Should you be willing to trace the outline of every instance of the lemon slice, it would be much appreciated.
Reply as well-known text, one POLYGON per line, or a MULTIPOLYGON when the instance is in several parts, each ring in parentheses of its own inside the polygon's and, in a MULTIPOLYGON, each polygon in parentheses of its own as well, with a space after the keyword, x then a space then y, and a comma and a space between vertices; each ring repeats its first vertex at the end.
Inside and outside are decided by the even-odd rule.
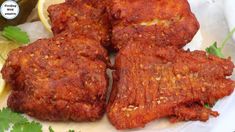
POLYGON ((51 31, 51 27, 50 20, 48 16, 49 15, 47 11, 48 7, 51 5, 61 3, 65 1, 66 0, 39 0, 38 3, 38 14, 41 21, 46 28, 47 30, 51 31))
MULTIPOLYGON (((19 44, 12 42, 7 40, 1 36, 0 37, 0 70, 1 70, 3 65, 4 65, 5 60, 3 59, 7 58, 7 55, 9 52, 10 51, 20 46, 19 45, 19 44)), ((2 78, 2 74, 0 72, 0 97, 3 92, 5 88, 5 82, 2 78)))
MULTIPOLYGON (((0 95, 1 95, 5 87, 5 81, 2 79, 2 75, 0 73, 0 95)), ((0 71, 1 69, 3 65, 4 64, 0 64, 0 71)))

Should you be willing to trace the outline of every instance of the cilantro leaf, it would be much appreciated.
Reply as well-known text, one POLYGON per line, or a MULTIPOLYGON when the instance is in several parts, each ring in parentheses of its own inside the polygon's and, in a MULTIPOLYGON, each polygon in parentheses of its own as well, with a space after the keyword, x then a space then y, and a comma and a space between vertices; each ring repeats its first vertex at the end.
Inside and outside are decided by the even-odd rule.
POLYGON ((222 42, 222 46, 221 47, 217 47, 217 42, 214 42, 210 47, 206 48, 207 53, 210 54, 214 55, 221 58, 224 58, 224 56, 222 52, 222 50, 227 42, 230 40, 235 31, 235 28, 230 32, 229 33, 226 37, 224 41, 222 42))
POLYGON ((28 122, 15 124, 12 128, 11 132, 42 132, 42 128, 41 124, 37 123, 33 121, 34 122, 28 122))
POLYGON ((6 108, 3 108, 0 112, 0 123, 1 121, 0 126, 0 131, 4 131, 8 129, 9 128, 11 123, 13 124, 21 122, 27 122, 27 119, 25 118, 21 115, 17 113, 13 113, 10 109, 6 108))
POLYGON ((217 46, 217 42, 214 42, 214 44, 207 48, 206 49, 207 53, 217 56, 221 58, 224 58, 224 56, 222 52, 222 48, 218 48, 217 46))
POLYGON ((54 131, 50 125, 49 128, 49 132, 54 132, 54 131))
POLYGON ((25 117, 18 113, 16 113, 12 111, 8 108, 2 108, 4 109, 0 110, 0 132, 3 132, 7 130, 10 130, 11 126, 12 126, 11 132, 42 132, 42 128, 41 124, 37 123, 33 121, 34 122, 29 122, 25 117))
POLYGON ((9 27, 5 27, 3 30, 2 35, 3 36, 8 39, 10 40, 24 44, 30 43, 28 42, 30 41, 28 36, 26 32, 22 31, 20 28, 13 26, 7 26, 9 27))
MULTIPOLYGON (((8 131, 13 132, 42 132, 42 126, 41 124, 34 121, 30 122, 23 116, 21 114, 17 113, 16 113, 12 111, 8 108, 2 108, 4 109, 0 110, 0 132, 8 131)), ((50 125, 49 128, 49 132, 54 132, 54 131, 50 125)), ((74 130, 70 130, 67 132, 75 132, 74 130)))
POLYGON ((210 105, 209 104, 205 104, 204 107, 210 109, 211 109, 210 105))
POLYGON ((7 128, 11 127, 9 125, 10 123, 8 121, 4 120, 2 122, 1 120, 0 127, 0 131, 3 132, 6 130, 7 130, 7 128))

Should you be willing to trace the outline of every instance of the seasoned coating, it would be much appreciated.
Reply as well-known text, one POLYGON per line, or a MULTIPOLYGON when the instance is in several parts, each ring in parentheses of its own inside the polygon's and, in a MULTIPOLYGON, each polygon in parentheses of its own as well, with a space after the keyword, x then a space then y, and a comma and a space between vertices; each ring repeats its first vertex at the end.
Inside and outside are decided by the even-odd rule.
POLYGON ((99 0, 66 0, 66 2, 60 4, 52 5, 48 8, 49 16, 51 20, 52 30, 55 35, 60 33, 64 31, 74 31, 79 32, 86 35, 86 36, 101 42, 105 47, 108 43, 109 39, 109 31, 110 25, 108 19, 108 15, 106 11, 107 0, 97 1, 99 0))
POLYGON ((12 92, 8 100, 8 107, 15 111, 24 113, 42 120, 57 121, 65 121, 69 120, 78 121, 93 121, 101 118, 105 110, 106 96, 106 90, 108 85, 107 80, 106 71, 108 58, 106 50, 97 42, 75 33, 70 33, 65 32, 50 39, 41 39, 28 46, 22 47, 11 52, 2 70, 3 77, 12 88, 12 92))
POLYGON ((204 104, 214 104, 219 99, 231 94, 234 89, 234 82, 225 76, 231 76, 234 66, 230 59, 221 59, 211 55, 207 56, 205 52, 199 51, 190 52, 181 50, 174 47, 160 47, 154 44, 147 46, 137 42, 128 45, 119 52, 116 58, 115 70, 113 74, 114 80, 113 88, 107 109, 107 113, 110 121, 117 129, 122 129, 142 127, 150 121, 164 117, 171 117, 171 121, 174 122, 182 120, 197 120, 204 121, 208 120, 210 115, 218 116, 218 113, 204 107, 204 104))
POLYGON ((187 0, 113 0, 110 9, 109 13, 111 17, 112 21, 113 30, 112 31, 112 43, 114 48, 118 50, 125 46, 130 42, 142 41, 143 44, 150 42, 160 46, 173 46, 181 48, 186 44, 191 41, 194 36, 199 28, 199 24, 197 20, 191 11, 187 0))

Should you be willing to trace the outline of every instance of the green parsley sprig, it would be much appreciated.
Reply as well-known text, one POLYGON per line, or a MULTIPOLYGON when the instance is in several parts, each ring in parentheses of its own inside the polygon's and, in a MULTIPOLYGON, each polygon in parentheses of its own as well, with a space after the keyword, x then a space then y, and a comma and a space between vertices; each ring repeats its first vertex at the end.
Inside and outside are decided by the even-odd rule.
MULTIPOLYGON (((12 111, 8 108, 2 108, 4 109, 0 110, 0 132, 8 131, 13 132, 42 132, 42 125, 40 123, 33 121, 31 122, 26 118, 20 114, 12 111)), ((56 132, 51 128, 53 127, 49 126, 49 132, 56 132)), ((67 132, 75 132, 74 130, 70 130, 67 132)))
POLYGON ((224 47, 231 38, 235 31, 235 28, 230 32, 229 33, 226 37, 224 41, 222 42, 221 47, 219 47, 217 46, 217 42, 214 42, 210 47, 206 48, 207 53, 210 54, 217 56, 221 58, 224 58, 224 53, 223 55, 222 51, 224 47))
POLYGON ((0 131, 3 132, 7 130, 12 127, 11 131, 10 132, 42 132, 42 125, 38 123, 33 121, 34 122, 29 122, 25 117, 17 113, 12 112, 9 108, 3 108, 0 112, 0 131))
MULTIPOLYGON (((49 132, 56 132, 51 128, 53 127, 49 126, 49 132)), ((75 132, 75 130, 68 130, 68 132, 75 132)), ((79 130, 79 132, 80 132, 80 131, 79 130)))
POLYGON ((212 107, 208 104, 205 104, 204 106, 205 108, 210 109, 212 107))
POLYGON ((49 132, 54 132, 54 131, 50 125, 49 128, 49 132))

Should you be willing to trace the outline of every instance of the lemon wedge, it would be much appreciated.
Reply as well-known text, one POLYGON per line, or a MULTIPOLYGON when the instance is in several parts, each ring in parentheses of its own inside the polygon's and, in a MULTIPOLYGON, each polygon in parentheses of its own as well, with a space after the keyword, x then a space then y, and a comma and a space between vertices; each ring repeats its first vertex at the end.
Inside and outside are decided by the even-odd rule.
POLYGON ((48 16, 49 15, 47 11, 48 7, 51 5, 61 3, 65 1, 66 0, 39 0, 38 3, 38 14, 41 21, 48 31, 51 31, 51 27, 50 20, 48 16))
MULTIPOLYGON (((7 57, 7 55, 9 52, 10 51, 20 46, 18 45, 20 44, 18 44, 14 42, 9 41, 1 36, 0 37, 0 72, 1 70, 3 66, 5 61, 4 59, 8 58, 7 57)), ((3 92, 5 88, 5 82, 2 78, 2 74, 0 73, 0 97, 3 92)))
MULTIPOLYGON (((2 78, 2 75, 0 73, 0 95, 1 95, 5 87, 5 82, 2 78)), ((2 68, 3 64, 0 64, 0 70, 2 68)))

